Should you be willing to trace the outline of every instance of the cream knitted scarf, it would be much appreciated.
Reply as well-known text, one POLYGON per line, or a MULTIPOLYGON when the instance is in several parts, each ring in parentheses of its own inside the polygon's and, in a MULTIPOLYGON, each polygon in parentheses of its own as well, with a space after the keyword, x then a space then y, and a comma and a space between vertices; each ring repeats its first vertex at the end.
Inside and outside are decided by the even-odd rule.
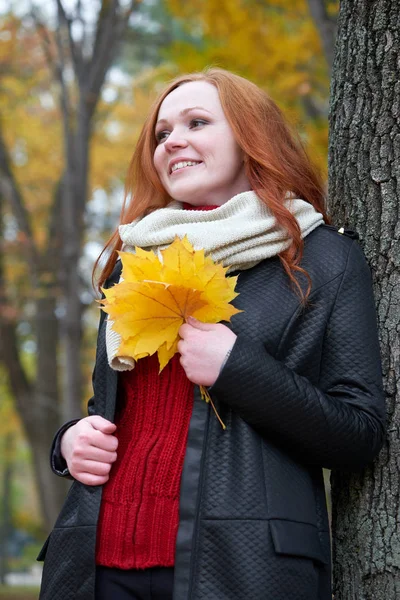
MULTIPOLYGON (((249 269, 263 260, 277 255, 290 245, 290 240, 284 230, 278 226, 272 213, 252 190, 237 195, 221 206, 213 210, 201 211, 184 210, 180 202, 172 202, 166 207, 155 211, 144 217, 119 227, 119 232, 123 245, 123 250, 134 252, 135 245, 144 249, 160 250, 170 244, 176 236, 183 238, 186 234, 195 249, 204 249, 213 259, 228 267, 228 272, 249 269)), ((299 225, 303 238, 324 222, 322 215, 315 210, 312 205, 301 199, 289 197, 285 200, 286 205, 295 217, 299 225)), ((134 368, 134 361, 129 357, 115 357, 121 341, 120 336, 112 330, 112 322, 107 322, 106 339, 109 364, 115 370, 128 370, 134 368)))

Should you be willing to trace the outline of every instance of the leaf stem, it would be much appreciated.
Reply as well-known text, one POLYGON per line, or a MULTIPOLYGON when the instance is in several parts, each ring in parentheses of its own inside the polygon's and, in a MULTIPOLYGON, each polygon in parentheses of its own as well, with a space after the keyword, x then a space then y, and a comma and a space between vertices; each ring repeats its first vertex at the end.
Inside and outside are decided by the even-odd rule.
POLYGON ((203 385, 198 386, 200 387, 201 397, 205 402, 210 403, 217 418, 221 425, 224 430, 226 429, 226 426, 220 417, 216 408, 208 391, 203 385))

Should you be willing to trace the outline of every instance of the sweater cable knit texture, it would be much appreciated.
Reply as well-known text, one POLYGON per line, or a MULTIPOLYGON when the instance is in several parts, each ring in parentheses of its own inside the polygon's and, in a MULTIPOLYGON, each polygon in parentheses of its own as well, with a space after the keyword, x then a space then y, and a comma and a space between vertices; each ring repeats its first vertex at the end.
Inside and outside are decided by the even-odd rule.
POLYGON ((120 378, 116 435, 119 441, 117 462, 112 467, 109 480, 104 486, 98 529, 96 559, 97 564, 124 569, 134 568, 138 569, 159 566, 174 566, 175 545, 179 519, 179 490, 189 424, 193 403, 193 385, 187 378, 179 361, 179 355, 175 355, 159 375, 157 355, 139 360, 134 372, 121 373, 120 378))

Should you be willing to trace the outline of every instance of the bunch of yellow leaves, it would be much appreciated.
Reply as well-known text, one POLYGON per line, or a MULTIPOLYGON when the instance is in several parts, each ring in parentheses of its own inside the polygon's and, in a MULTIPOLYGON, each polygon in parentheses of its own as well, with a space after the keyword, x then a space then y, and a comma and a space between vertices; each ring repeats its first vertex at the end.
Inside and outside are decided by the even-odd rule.
MULTIPOLYGON (((237 277, 226 277, 227 269, 216 263, 201 250, 196 251, 185 236, 181 241, 177 236, 173 243, 161 252, 162 260, 153 252, 136 247, 135 254, 119 252, 123 267, 120 282, 109 289, 103 289, 105 297, 101 302, 103 308, 113 322, 112 327, 121 337, 121 343, 116 356, 129 356, 135 360, 158 353, 160 372, 176 352, 179 339, 178 330, 190 315, 206 323, 216 323, 222 320, 229 321, 232 316, 241 311, 233 307, 230 303, 238 294, 234 292, 237 277)), ((221 420, 209 394, 204 386, 200 386, 202 398, 211 404, 223 428, 224 424, 221 420)))
POLYGON ((238 295, 234 291, 237 277, 226 277, 227 268, 213 262, 212 258, 205 255, 204 250, 195 250, 186 237, 181 240, 177 237, 162 253, 162 261, 154 252, 135 247, 135 254, 120 252, 123 267, 121 281, 110 289, 103 289, 106 298, 101 301, 104 310, 113 322, 112 329, 120 335, 122 340, 116 356, 128 356, 136 360, 151 355, 157 352, 161 371, 176 352, 179 339, 178 330, 190 315, 203 322, 216 323, 222 320, 229 321, 232 316, 240 311, 229 303, 238 295))

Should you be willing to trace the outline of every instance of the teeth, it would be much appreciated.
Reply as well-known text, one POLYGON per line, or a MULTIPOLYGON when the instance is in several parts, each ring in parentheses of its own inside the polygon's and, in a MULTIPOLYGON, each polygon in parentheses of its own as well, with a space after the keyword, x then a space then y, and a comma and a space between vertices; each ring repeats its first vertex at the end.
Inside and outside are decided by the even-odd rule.
POLYGON ((176 163, 172 166, 171 171, 171 173, 177 170, 178 169, 183 168, 189 166, 197 166, 195 165, 200 164, 201 161, 184 161, 182 162, 176 163))

